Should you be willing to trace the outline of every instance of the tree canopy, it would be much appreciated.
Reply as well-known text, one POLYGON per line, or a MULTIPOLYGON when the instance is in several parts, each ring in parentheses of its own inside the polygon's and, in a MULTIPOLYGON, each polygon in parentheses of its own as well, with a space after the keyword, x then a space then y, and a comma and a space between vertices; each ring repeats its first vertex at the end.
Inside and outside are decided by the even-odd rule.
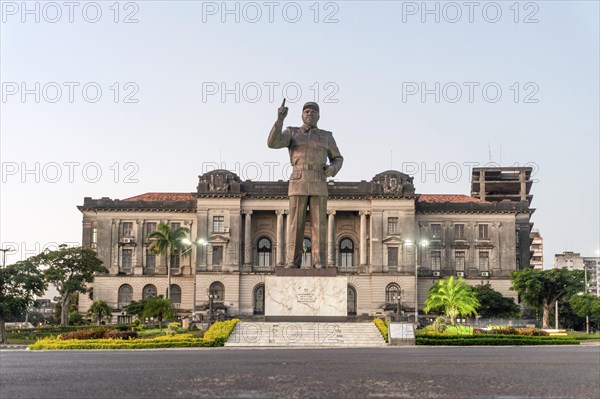
POLYGON ((472 315, 476 315, 479 302, 471 286, 468 285, 463 278, 455 279, 454 275, 445 279, 440 280, 430 288, 424 310, 427 314, 431 309, 442 308, 445 315, 450 318, 452 324, 455 324, 455 318, 460 315, 465 316, 472 315))
POLYGON ((499 292, 493 289, 490 283, 478 285, 473 287, 476 296, 480 304, 477 310, 480 317, 487 318, 509 318, 518 317, 520 312, 519 306, 515 303, 513 298, 505 297, 499 292))
POLYGON ((569 296, 578 292, 582 292, 584 288, 583 271, 576 270, 572 271, 562 268, 543 270, 525 269, 512 272, 510 277, 512 285, 511 289, 517 292, 523 301, 528 305, 538 309, 542 308, 542 328, 549 328, 549 321, 550 309, 555 302, 565 296, 569 296))
POLYGON ((91 317, 93 321, 97 322, 99 326, 105 318, 110 319, 112 312, 109 305, 105 301, 101 300, 97 300, 93 302, 88 311, 88 313, 91 317))
POLYGON ((42 273, 35 263, 29 260, 24 260, 0 269, 0 341, 6 344, 5 321, 7 317, 16 316, 26 315, 28 307, 32 305, 36 296, 42 296, 47 286, 42 273))
POLYGON ((160 329, 162 329, 162 324, 163 320, 168 319, 174 318, 176 314, 174 307, 170 300, 165 298, 161 294, 161 296, 149 298, 145 301, 144 309, 142 314, 144 318, 148 317, 148 318, 152 317, 158 320, 160 329))
POLYGON ((34 257, 30 258, 35 265, 47 267, 44 273, 47 282, 53 284, 59 293, 60 303, 62 307, 61 318, 61 325, 68 325, 68 312, 70 301, 70 295, 74 293, 83 293, 87 292, 87 288, 86 284, 93 282, 96 273, 108 273, 108 270, 102 265, 102 261, 98 258, 96 252, 89 248, 81 247, 68 247, 62 244, 56 251, 46 251, 34 257))

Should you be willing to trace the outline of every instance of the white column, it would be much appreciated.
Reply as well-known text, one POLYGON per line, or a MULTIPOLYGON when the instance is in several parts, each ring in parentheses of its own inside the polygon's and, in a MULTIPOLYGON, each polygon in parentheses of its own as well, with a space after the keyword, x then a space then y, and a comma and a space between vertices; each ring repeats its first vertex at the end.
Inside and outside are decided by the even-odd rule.
POLYGON ((336 253, 335 236, 335 217, 336 211, 332 210, 328 212, 328 228, 327 232, 328 236, 327 243, 327 267, 335 267, 335 257, 336 253))
POLYGON ((244 256, 244 265, 251 265, 252 261, 252 238, 251 223, 251 219, 252 209, 244 211, 245 216, 245 220, 244 249, 245 247, 244 256))
POLYGON ((360 217, 360 265, 362 266, 366 265, 367 261, 367 244, 366 231, 367 227, 366 223, 367 211, 359 211, 360 217))
POLYGON ((284 247, 285 249, 284 238, 285 233, 284 226, 284 214, 287 212, 284 210, 276 210, 277 220, 277 232, 276 239, 277 239, 276 246, 276 261, 277 265, 283 265, 285 260, 285 256, 284 247))

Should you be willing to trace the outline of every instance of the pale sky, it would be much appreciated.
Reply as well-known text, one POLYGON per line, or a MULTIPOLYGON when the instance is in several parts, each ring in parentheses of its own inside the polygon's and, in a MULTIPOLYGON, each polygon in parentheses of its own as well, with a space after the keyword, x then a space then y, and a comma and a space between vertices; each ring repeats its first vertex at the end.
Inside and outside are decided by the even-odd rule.
POLYGON ((82 214, 76 209, 85 197, 122 199, 147 192, 193 192, 198 175, 219 165, 238 173, 242 179, 275 180, 286 178, 287 152, 267 149, 266 139, 284 95, 291 110, 285 124, 299 126, 302 103, 317 100, 321 106, 320 128, 333 131, 346 163, 336 178, 343 181, 369 180, 379 172, 393 168, 413 175, 417 192, 470 194, 470 168, 490 163, 534 167, 533 221, 544 238, 544 265, 550 267, 555 253, 571 250, 593 257, 599 249, 599 108, 599 6, 597 1, 402 2, 398 1, 268 2, 133 1, 113 2, 2 2, 0 73, 1 82, 0 123, 1 142, 0 245, 17 249, 6 257, 9 264, 60 243, 80 243, 82 214))

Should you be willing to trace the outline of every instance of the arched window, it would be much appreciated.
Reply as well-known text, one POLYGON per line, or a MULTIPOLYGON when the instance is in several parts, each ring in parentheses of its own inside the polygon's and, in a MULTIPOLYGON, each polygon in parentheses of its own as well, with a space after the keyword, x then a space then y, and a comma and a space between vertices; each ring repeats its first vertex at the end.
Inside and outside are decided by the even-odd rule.
POLYGON ((387 285, 385 293, 385 300, 386 304, 394 304, 398 301, 394 298, 400 295, 401 291, 400 286, 396 283, 391 283, 387 285))
POLYGON ((118 291, 118 308, 122 308, 130 303, 131 303, 133 295, 133 288, 128 284, 123 284, 125 285, 121 285, 118 291))
POLYGON ((170 285, 170 298, 172 303, 176 304, 180 304, 181 302, 181 287, 175 284, 170 285))
POLYGON ((151 284, 147 284, 149 285, 144 286, 142 294, 142 298, 143 300, 157 296, 157 287, 151 284))
POLYGON ((353 316, 357 314, 357 296, 355 288, 350 285, 348 285, 347 290, 347 312, 348 316, 353 316))
POLYGON ((209 289, 209 294, 214 296, 213 297, 213 301, 216 302, 223 302, 224 300, 224 295, 225 291, 224 286, 221 282, 215 282, 213 283, 212 283, 209 289))
POLYGON ((270 239, 265 237, 259 239, 257 247, 258 261, 258 266, 262 266, 264 267, 271 266, 272 243, 270 239))
POLYGON ((312 267, 312 256, 311 252, 312 244, 310 239, 308 238, 304 238, 303 243, 303 248, 302 265, 300 266, 310 268, 312 267))
POLYGON ((351 268, 354 263, 354 245, 353 241, 349 238, 343 238, 340 243, 340 267, 345 268, 351 268))
POLYGON ((255 315, 264 315, 265 291, 265 284, 259 284, 254 288, 253 303, 253 309, 255 315))

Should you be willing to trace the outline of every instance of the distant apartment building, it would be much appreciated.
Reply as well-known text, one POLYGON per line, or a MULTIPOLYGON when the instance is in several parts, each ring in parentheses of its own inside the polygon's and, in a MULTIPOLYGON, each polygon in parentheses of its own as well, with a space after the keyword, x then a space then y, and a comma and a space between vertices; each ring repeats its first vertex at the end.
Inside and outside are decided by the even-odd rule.
POLYGON ((555 254, 554 259, 554 263, 553 268, 565 268, 571 270, 584 270, 584 263, 583 258, 580 253, 575 253, 571 251, 566 251, 561 254, 555 254))
POLYGON ((588 292, 600 297, 600 283, 599 279, 600 275, 600 257, 582 257, 580 253, 575 253, 570 251, 566 251, 561 254, 555 254, 553 268, 566 268, 570 270, 584 270, 587 283, 587 292, 588 292))
POLYGON ((586 271, 587 283, 588 292, 593 294, 600 298, 600 257, 583 257, 584 266, 586 271))
POLYGON ((532 229, 530 236, 531 242, 530 247, 530 251, 531 255, 530 264, 533 269, 539 270, 543 270, 543 238, 540 234, 539 229, 532 229))

